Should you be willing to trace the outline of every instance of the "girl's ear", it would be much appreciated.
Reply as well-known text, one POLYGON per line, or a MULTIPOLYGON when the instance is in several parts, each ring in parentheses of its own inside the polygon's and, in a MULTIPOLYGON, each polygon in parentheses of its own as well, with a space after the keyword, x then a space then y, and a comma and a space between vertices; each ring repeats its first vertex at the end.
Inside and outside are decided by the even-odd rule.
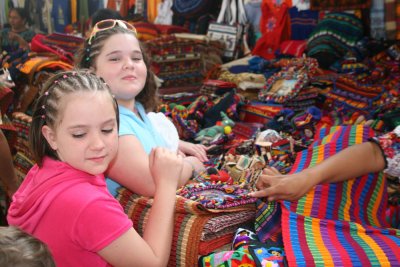
POLYGON ((55 133, 49 126, 45 125, 42 128, 42 133, 45 138, 53 150, 57 150, 57 145, 55 133))

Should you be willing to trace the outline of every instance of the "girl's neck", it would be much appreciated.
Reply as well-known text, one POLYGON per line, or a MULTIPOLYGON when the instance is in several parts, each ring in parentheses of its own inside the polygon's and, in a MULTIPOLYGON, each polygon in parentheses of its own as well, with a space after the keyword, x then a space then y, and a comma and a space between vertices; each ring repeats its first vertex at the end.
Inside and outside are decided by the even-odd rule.
POLYGON ((128 109, 133 112, 137 115, 139 115, 137 110, 136 108, 136 104, 135 100, 127 100, 129 101, 117 100, 118 104, 128 109))

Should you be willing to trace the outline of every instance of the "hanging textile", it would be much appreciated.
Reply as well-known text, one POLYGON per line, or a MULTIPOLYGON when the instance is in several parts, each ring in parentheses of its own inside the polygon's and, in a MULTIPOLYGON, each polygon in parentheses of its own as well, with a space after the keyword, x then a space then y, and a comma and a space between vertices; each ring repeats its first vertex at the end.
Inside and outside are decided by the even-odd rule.
POLYGON ((394 0, 385 0, 384 6, 385 10, 385 25, 386 35, 387 39, 392 40, 396 39, 396 28, 397 30, 396 23, 396 1, 394 0))
POLYGON ((288 10, 291 4, 291 1, 284 1, 280 4, 274 2, 270 0, 264 0, 261 5, 262 11, 262 15, 260 23, 260 29, 262 36, 257 42, 252 52, 253 55, 257 55, 262 57, 266 59, 270 59, 275 58, 275 52, 279 47, 280 43, 286 40, 290 40, 290 19, 288 10))
POLYGON ((386 39, 385 24, 384 0, 372 0, 372 5, 370 11, 370 34, 372 38, 378 40, 382 39, 386 39))
POLYGON ((163 0, 153 0, 151 1, 147 1, 147 20, 150 22, 154 22, 154 21, 156 18, 158 13, 158 9, 157 9, 159 4, 163 3, 163 0))
POLYGON ((109 8, 118 11, 121 15, 122 17, 126 17, 128 13, 129 8, 128 3, 129 5, 129 1, 127 0, 109 0, 107 4, 107 8, 109 8))
POLYGON ((69 1, 63 0, 53 0, 53 5, 51 13, 51 15, 53 19, 54 30, 55 32, 64 33, 65 29, 67 25, 71 24, 71 4, 69 1))
POLYGON ((371 2, 371 0, 311 0, 311 9, 318 10, 329 10, 336 11, 351 10, 365 8, 370 8, 371 2))

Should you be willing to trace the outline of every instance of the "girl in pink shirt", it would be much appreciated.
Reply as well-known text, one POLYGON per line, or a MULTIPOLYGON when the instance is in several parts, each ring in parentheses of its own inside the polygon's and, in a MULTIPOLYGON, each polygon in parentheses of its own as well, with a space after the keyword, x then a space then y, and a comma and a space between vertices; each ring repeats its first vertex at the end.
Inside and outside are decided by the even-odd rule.
POLYGON ((168 260, 171 246, 175 197, 175 192, 182 167, 182 158, 162 148, 153 149, 149 157, 149 167, 154 178, 156 189, 152 210, 147 222, 143 238, 132 227, 132 223, 116 200, 108 193, 103 173, 114 158, 118 147, 118 113, 117 106, 106 84, 94 74, 86 71, 68 71, 54 75, 44 86, 44 93, 38 99, 33 113, 30 134, 30 144, 37 164, 30 170, 22 184, 13 197, 8 214, 8 224, 19 227, 47 244, 53 256, 57 266, 165 266, 168 260))

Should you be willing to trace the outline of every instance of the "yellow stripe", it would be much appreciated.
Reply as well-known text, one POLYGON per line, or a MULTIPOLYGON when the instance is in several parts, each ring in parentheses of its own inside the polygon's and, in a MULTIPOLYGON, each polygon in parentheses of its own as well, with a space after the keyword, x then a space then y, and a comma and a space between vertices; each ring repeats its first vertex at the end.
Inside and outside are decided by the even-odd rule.
MULTIPOLYGON (((357 233, 358 237, 364 241, 370 249, 376 258, 380 263, 386 262, 386 263, 389 262, 388 258, 387 258, 385 253, 377 243, 370 237, 365 233, 365 230, 360 224, 356 223, 353 225, 355 225, 357 229, 357 233)), ((366 252, 369 258, 371 259, 369 252, 366 252)), ((377 263, 372 262, 371 261, 372 265, 376 265, 377 263)), ((366 249, 363 246, 364 250, 366 249)), ((380 264, 378 265, 381 266, 380 264)))
POLYGON ((315 247, 318 248, 320 257, 321 257, 322 262, 315 262, 318 267, 319 264, 323 264, 323 266, 333 266, 333 260, 329 251, 326 247, 322 238, 320 227, 320 219, 315 219, 315 217, 312 221, 312 228, 314 240, 315 247))
POLYGON ((356 144, 359 144, 363 142, 362 137, 363 139, 363 131, 364 127, 362 125, 358 125, 356 128, 356 144))
POLYGON ((352 180, 348 180, 346 188, 346 190, 344 198, 342 196, 342 201, 344 200, 345 202, 345 204, 343 210, 343 219, 346 221, 350 221, 350 216, 349 212, 352 201, 351 202, 352 197, 351 194, 351 190, 355 181, 355 179, 350 179, 352 180))
MULTIPOLYGON (((378 185, 379 190, 376 196, 377 199, 382 199, 382 195, 385 188, 384 187, 382 184, 382 180, 387 178, 385 177, 381 178, 381 176, 384 174, 380 173, 379 176, 378 181, 381 181, 378 183, 379 187, 378 185)), ((375 204, 374 206, 373 204, 373 209, 371 214, 374 215, 378 214, 378 212, 379 204, 375 204)), ((379 221, 377 217, 378 216, 373 216, 374 220, 374 225, 381 227, 383 226, 380 223, 379 225, 379 221)))

